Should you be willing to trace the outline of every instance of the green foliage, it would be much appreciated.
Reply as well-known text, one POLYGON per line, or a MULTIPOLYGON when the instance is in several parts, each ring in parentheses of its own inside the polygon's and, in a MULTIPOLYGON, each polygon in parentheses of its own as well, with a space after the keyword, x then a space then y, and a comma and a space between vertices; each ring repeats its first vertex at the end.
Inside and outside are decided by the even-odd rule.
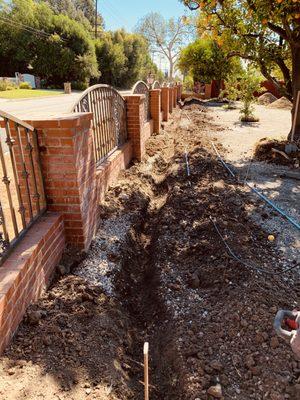
POLYGON ((227 80, 225 82, 225 89, 221 91, 220 96, 222 98, 226 97, 227 98, 229 102, 226 108, 231 109, 235 108, 235 104, 234 106, 235 101, 239 98, 240 94, 240 80, 238 76, 234 74, 228 76, 227 80))
POLYGON ((41 77, 44 87, 61 88, 64 82, 70 81, 74 89, 84 90, 90 84, 98 81, 122 88, 128 88, 139 79, 146 79, 150 72, 155 73, 157 80, 160 76, 156 65, 151 61, 147 42, 141 35, 128 33, 121 31, 101 33, 101 38, 94 40, 91 34, 91 25, 88 19, 94 3, 92 0, 50 0, 46 2, 30 0, 13 0, 4 4, 0 2, 0 76, 14 76, 15 72, 30 73, 41 77), (100 73, 100 69, 102 74, 100 81, 100 73))
POLYGON ((99 76, 98 68, 93 41, 88 31, 79 23, 62 14, 56 15, 46 3, 37 3, 32 0, 13 0, 10 5, 0 9, 0 15, 6 19, 0 19, 0 55, 1 59, 0 76, 14 76, 15 71, 32 73, 43 78, 47 85, 54 85, 59 88, 66 81, 74 81, 85 82, 91 78, 99 76), (20 25, 20 21, 32 29, 25 29, 20 25), (31 66, 32 70, 27 68, 31 66), (8 23, 5 21, 13 21, 8 23))
POLYGON ((198 39, 182 50, 180 56, 178 66, 183 73, 190 73, 195 81, 204 81, 209 84, 213 79, 219 80, 226 79, 228 75, 232 72, 236 62, 227 59, 224 51, 213 39, 198 39))
POLYGON ((10 82, 8 80, 2 79, 0 81, 0 91, 6 91, 10 84, 10 82))
POLYGON ((183 89, 186 91, 193 91, 194 84, 194 80, 192 76, 191 75, 187 75, 184 77, 183 84, 183 89))
MULTIPOLYGON (((95 0, 46 0, 55 14, 63 14, 69 17, 69 18, 77 21, 84 25, 90 31, 94 25, 95 21, 95 0)), ((102 16, 99 13, 97 20, 99 28, 103 29, 104 24, 102 16)))
POLYGON ((126 33, 123 29, 115 32, 108 32, 102 35, 102 38, 97 40, 95 44, 96 48, 96 53, 98 61, 101 67, 101 73, 100 82, 112 85, 121 88, 129 89, 137 80, 141 79, 145 80, 150 72, 158 74, 158 70, 156 66, 151 60, 149 53, 148 46, 144 38, 137 34, 132 34, 126 33))
POLYGON ((201 37, 208 35, 224 45, 224 50, 229 57, 235 55, 250 61, 260 70, 266 79, 272 81, 280 92, 291 99, 295 90, 295 83, 300 89, 300 49, 298 45, 300 38, 299 34, 300 14, 300 9, 298 0, 213 0, 182 0, 183 3, 194 9, 199 9, 198 32, 201 37), (279 79, 285 81, 285 86, 280 85, 279 79))
POLYGON ((256 100, 254 93, 259 91, 261 82, 262 80, 261 75, 257 73, 257 71, 253 68, 249 67, 245 73, 243 77, 239 83, 239 96, 243 102, 243 106, 240 112, 242 116, 242 121, 251 121, 255 120, 253 113, 254 107, 253 109, 253 104, 256 100))
POLYGON ((26 82, 22 82, 19 84, 19 88, 22 89, 32 89, 31 85, 29 84, 31 83, 26 82))

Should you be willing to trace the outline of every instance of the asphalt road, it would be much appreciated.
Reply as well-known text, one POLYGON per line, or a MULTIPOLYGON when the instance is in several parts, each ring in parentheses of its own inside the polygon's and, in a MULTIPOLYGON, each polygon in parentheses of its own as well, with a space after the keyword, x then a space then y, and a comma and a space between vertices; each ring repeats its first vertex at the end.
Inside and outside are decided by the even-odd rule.
MULTIPOLYGON (((14 100, 0 99, 0 111, 4 111, 13 115, 14 116, 24 120, 29 119, 32 117, 45 116, 51 116, 70 112, 73 105, 80 96, 81 92, 79 92, 68 95, 61 95, 37 98, 24 99, 14 100)), ((5 133, 3 129, 0 129, 0 140, 5 153, 6 152, 9 151, 5 142, 5 133)))

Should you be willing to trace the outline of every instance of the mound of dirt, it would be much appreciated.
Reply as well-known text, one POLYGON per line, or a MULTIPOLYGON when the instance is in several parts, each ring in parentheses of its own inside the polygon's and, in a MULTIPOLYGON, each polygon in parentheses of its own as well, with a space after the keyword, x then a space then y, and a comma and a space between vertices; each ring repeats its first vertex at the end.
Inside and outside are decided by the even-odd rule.
POLYGON ((268 105, 268 108, 273 108, 284 109, 291 110, 292 108, 292 102, 285 97, 284 96, 279 99, 275 101, 268 105))
POLYGON ((254 158, 260 161, 264 161, 269 163, 273 163, 281 165, 299 165, 300 159, 300 149, 299 149, 288 154, 285 151, 288 141, 280 141, 272 139, 265 138, 260 140, 257 144, 255 148, 254 154, 254 158))
POLYGON ((182 109, 187 110, 193 111, 197 111, 206 112, 207 110, 208 109, 204 106, 204 102, 194 97, 190 97, 190 98, 185 99, 183 103, 182 109))
POLYGON ((268 105, 276 101, 277 99, 272 93, 268 92, 267 92, 262 95, 258 97, 258 104, 263 105, 268 105))

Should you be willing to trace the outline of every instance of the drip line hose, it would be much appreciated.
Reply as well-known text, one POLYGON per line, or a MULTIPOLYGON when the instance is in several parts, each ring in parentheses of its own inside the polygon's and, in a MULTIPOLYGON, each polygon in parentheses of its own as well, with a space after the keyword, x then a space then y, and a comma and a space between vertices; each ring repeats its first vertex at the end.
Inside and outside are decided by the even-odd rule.
MULTIPOLYGON (((264 195, 256 189, 253 187, 247 182, 244 183, 256 194, 263 200, 279 213, 279 214, 299 230, 300 230, 300 224, 288 215, 280 208, 264 195)), ((231 169, 225 162, 220 155, 214 144, 211 141, 211 144, 219 160, 226 169, 230 174, 230 175, 236 179, 236 175, 235 174, 231 169)))
POLYGON ((185 156, 186 168, 187 176, 190 177, 190 168, 189 163, 187 149, 185 152, 185 156))
POLYGON ((299 263, 291 267, 286 269, 279 272, 271 272, 244 261, 240 257, 235 254, 228 244, 226 240, 222 234, 219 228, 214 219, 210 216, 209 217, 209 218, 213 225, 216 231, 226 248, 231 257, 240 263, 248 268, 256 270, 258 272, 264 273, 270 275, 280 275, 283 273, 287 272, 296 268, 300 266, 299 263))

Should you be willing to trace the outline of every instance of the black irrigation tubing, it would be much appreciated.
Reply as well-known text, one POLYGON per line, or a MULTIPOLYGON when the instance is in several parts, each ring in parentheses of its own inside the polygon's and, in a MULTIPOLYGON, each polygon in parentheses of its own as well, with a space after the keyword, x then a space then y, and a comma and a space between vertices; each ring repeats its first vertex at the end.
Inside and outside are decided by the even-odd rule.
MULTIPOLYGON (((212 218, 210 215, 209 218, 213 225, 217 233, 222 241, 228 252, 231 257, 238 262, 248 268, 253 269, 257 272, 260 272, 264 274, 271 275, 280 275, 299 267, 300 265, 299 263, 283 270, 281 271, 275 272, 267 271, 264 269, 252 264, 246 262, 240 257, 236 255, 229 245, 226 240, 223 236, 217 224, 212 218)), ((228 171, 232 177, 236 178, 235 174, 232 171, 228 166, 223 160, 220 155, 213 143, 211 143, 219 159, 223 165, 228 171)), ((188 178, 190 175, 190 169, 189 167, 189 171, 188 178)))
MULTIPOLYGON (((299 230, 300 230, 300 224, 288 215, 280 208, 264 195, 250 185, 249 183, 245 182, 248 187, 263 200, 279 213, 280 215, 295 227, 299 230)), ((211 144, 219 160, 233 178, 237 179, 235 174, 231 169, 225 162, 220 155, 214 144, 211 141, 211 144)))
POLYGON ((248 268, 256 270, 258 272, 264 273, 270 275, 280 275, 294 269, 299 267, 300 265, 299 263, 293 266, 279 272, 275 272, 269 271, 248 263, 235 254, 228 244, 226 240, 223 236, 218 226, 211 216, 209 216, 209 218, 213 225, 217 233, 228 251, 228 252, 232 257, 234 259, 240 263, 248 268))

